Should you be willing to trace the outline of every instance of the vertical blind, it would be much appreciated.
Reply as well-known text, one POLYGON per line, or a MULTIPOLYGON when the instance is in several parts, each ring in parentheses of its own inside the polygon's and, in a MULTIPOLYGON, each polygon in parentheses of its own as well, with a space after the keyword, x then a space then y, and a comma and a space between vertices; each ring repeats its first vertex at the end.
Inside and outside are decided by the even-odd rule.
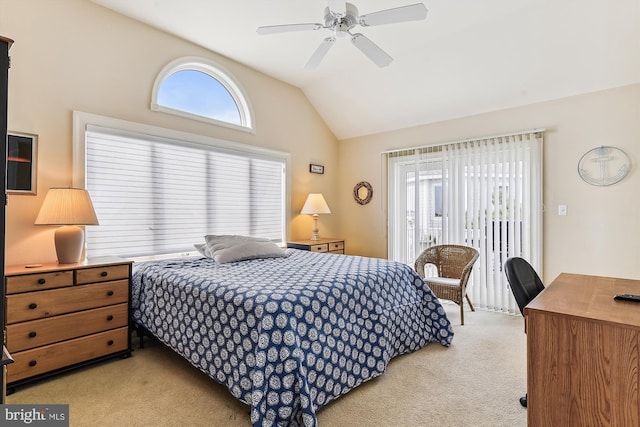
POLYGON ((234 151, 215 146, 193 143, 90 125, 86 127, 86 185, 91 195, 100 225, 86 229, 87 252, 89 256, 115 255, 131 257, 192 252, 194 243, 202 243, 205 234, 238 234, 265 237, 277 242, 285 241, 285 185, 286 163, 284 158, 247 152, 234 151))
POLYGON ((389 258, 412 265, 420 253, 430 245, 443 243, 460 244, 475 247, 481 254, 473 269, 468 292, 474 306, 513 313, 518 311, 502 269, 507 257, 518 256, 525 258, 541 273, 542 259, 542 131, 532 131, 510 135, 478 139, 387 153, 389 178, 389 258))

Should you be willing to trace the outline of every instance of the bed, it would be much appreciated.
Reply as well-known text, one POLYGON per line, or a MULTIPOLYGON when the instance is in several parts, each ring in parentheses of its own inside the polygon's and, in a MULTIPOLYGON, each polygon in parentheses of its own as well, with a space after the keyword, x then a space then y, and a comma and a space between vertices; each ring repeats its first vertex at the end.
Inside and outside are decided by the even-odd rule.
POLYGON ((208 257, 192 257, 135 263, 132 278, 132 317, 134 322, 229 390, 234 397, 250 406, 252 426, 317 426, 316 411, 366 381, 382 374, 392 357, 417 350, 434 341, 448 347, 453 337, 453 329, 440 303, 418 275, 407 265, 386 260, 364 257, 317 253, 288 248, 278 258, 262 258, 220 264, 208 257))

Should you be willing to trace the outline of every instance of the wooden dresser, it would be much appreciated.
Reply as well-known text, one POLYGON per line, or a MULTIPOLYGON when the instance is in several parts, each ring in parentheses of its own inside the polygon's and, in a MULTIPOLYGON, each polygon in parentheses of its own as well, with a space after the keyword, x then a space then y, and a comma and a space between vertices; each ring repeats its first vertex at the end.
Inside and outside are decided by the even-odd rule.
POLYGON ((341 254, 345 254, 345 241, 342 239, 322 238, 318 240, 304 240, 288 242, 286 247, 315 252, 324 252, 341 254))
POLYGON ((640 294, 640 280, 593 276, 562 273, 525 308, 527 343, 527 411, 529 427, 572 426, 640 426, 640 307, 639 303, 613 300, 614 294, 640 294))
POLYGON ((27 269, 24 265, 5 267, 5 286, 6 346, 15 362, 7 367, 7 387, 10 392, 15 386, 84 365, 113 357, 126 357, 130 355, 131 347, 129 326, 131 262, 115 258, 98 258, 75 264, 47 264, 27 269))

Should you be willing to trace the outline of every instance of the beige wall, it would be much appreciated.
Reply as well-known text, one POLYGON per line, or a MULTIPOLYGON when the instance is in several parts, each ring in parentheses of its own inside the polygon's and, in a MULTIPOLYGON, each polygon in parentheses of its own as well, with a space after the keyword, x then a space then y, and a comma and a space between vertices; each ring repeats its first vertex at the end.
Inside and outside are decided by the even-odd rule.
POLYGON ((308 238, 312 227, 310 215, 298 215, 308 192, 323 192, 335 215, 322 216, 321 231, 327 236, 337 234, 339 215, 337 196, 337 141, 300 90, 204 49, 119 15, 85 0, 0 0, 0 34, 16 40, 11 50, 8 126, 10 130, 37 134, 39 138, 37 195, 10 195, 7 213, 7 264, 55 261, 53 227, 33 226, 34 221, 48 187, 72 185, 72 111, 75 110, 244 143, 291 153, 292 162, 290 239, 308 238), (215 61, 236 77, 248 95, 255 115, 256 133, 252 134, 151 111, 149 107, 151 92, 155 77, 169 62, 183 56, 201 56, 215 61), (317 175, 308 173, 308 163, 325 164, 325 175, 317 175))
POLYGON ((307 238, 312 225, 310 217, 298 214, 308 192, 323 192, 334 214, 321 216, 321 235, 346 238, 347 253, 383 257, 387 254, 384 166, 380 153, 385 150, 542 127, 546 128, 544 153, 544 279, 547 283, 562 271, 640 278, 640 173, 640 84, 549 102, 338 142, 299 89, 275 80, 207 50, 118 15, 84 0, 0 0, 0 34, 14 39, 9 88, 9 130, 39 134, 37 196, 10 195, 7 216, 7 260, 9 264, 54 261, 53 228, 32 225, 45 194, 49 187, 72 185, 72 110, 76 110, 290 152, 292 156, 290 239, 307 238), (218 62, 235 76, 250 97, 256 121, 256 135, 153 112, 149 109, 151 89, 157 73, 169 62, 182 56, 202 56, 218 62), (613 187, 594 188, 581 181, 576 172, 577 161, 585 151, 598 145, 616 145, 626 150, 635 164, 629 177, 613 187), (374 184, 374 198, 368 206, 357 205, 350 194, 354 185, 364 179, 374 184), (308 174, 308 163, 325 164, 325 175, 308 174), (557 204, 568 205, 568 217, 557 216, 557 204))
POLYGON ((546 128, 544 144, 544 218, 543 279, 547 284, 561 272, 567 272, 640 278, 640 85, 633 85, 564 99, 401 130, 394 132, 341 141, 339 146, 341 231, 347 242, 348 252, 379 257, 387 256, 386 208, 384 167, 380 153, 385 150, 453 141, 473 137, 485 136, 538 128, 546 128), (577 174, 577 163, 585 151, 601 145, 612 145, 624 149, 633 161, 632 171, 625 180, 611 187, 594 187, 583 182, 577 174), (370 205, 360 206, 351 198, 351 188, 362 179, 371 182, 374 188, 374 196, 370 205), (568 216, 557 216, 558 204, 568 205, 568 216))

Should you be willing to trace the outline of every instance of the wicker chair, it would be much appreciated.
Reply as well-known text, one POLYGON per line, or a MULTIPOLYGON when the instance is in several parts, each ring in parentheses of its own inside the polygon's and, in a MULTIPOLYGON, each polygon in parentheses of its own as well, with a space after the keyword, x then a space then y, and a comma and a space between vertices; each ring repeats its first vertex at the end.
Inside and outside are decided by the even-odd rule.
POLYGON ((473 306, 469 298, 466 293, 466 287, 473 265, 480 255, 477 250, 471 247, 459 245, 444 244, 432 246, 424 250, 418 257, 415 262, 414 267, 417 273, 424 279, 426 283, 438 298, 454 301, 460 306, 460 312, 461 324, 464 325, 464 310, 463 306, 464 298, 466 298, 471 310, 475 311, 473 306), (432 264, 437 268, 438 277, 425 277, 425 264, 432 264))

